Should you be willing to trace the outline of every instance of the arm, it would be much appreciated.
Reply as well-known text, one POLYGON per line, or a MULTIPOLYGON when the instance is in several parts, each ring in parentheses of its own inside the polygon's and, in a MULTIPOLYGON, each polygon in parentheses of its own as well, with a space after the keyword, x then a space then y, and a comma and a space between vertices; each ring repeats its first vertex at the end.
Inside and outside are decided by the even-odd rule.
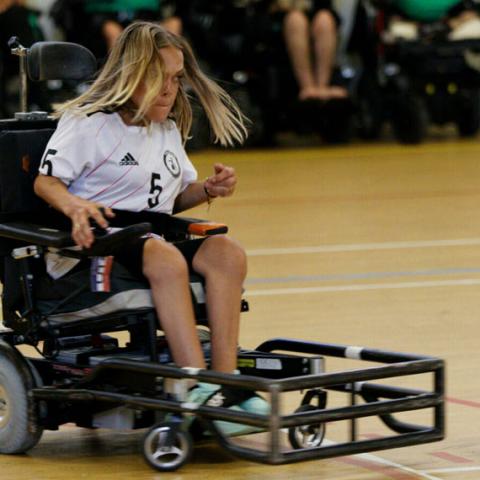
POLYGON ((203 203, 208 202, 208 197, 204 187, 205 182, 196 181, 198 182, 191 183, 182 193, 178 195, 175 201, 174 209, 174 213, 178 213, 189 209, 199 205, 203 203))
POLYGON ((214 174, 202 182, 198 181, 191 184, 177 197, 175 202, 174 213, 176 213, 184 211, 206 202, 210 203, 213 198, 220 197, 227 197, 233 195, 237 181, 236 173, 233 167, 229 167, 219 163, 214 165, 214 174))
MULTIPOLYGON (((100 211, 101 205, 81 198, 70 193, 64 183, 56 177, 39 174, 35 180, 34 185, 34 190, 37 195, 53 207, 61 212, 71 219, 72 223, 72 237, 76 244, 84 248, 88 248, 93 244, 94 238, 91 228, 89 219, 92 218, 101 228, 108 228, 108 222, 100 211)), ((106 216, 112 218, 114 215, 110 208, 103 207, 106 216)))

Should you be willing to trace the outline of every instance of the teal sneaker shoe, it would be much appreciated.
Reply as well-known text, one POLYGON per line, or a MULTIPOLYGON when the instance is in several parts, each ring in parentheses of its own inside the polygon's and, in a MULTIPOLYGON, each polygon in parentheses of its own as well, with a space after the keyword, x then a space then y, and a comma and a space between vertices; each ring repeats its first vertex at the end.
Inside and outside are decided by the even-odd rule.
POLYGON ((201 382, 189 390, 185 401, 186 403, 203 404, 212 397, 220 389, 220 385, 210 384, 201 382))
POLYGON ((252 396, 241 402, 238 405, 241 409, 247 412, 256 414, 265 415, 269 415, 271 410, 270 405, 264 398, 252 392, 252 396))
MULTIPOLYGON (((228 408, 235 411, 253 413, 264 415, 270 414, 270 405, 264 399, 253 392, 233 389, 226 387, 215 390, 212 394, 204 403, 206 406, 228 408)), ((259 432, 263 430, 261 428, 242 424, 218 420, 213 423, 219 428, 223 434, 230 437, 259 432)))

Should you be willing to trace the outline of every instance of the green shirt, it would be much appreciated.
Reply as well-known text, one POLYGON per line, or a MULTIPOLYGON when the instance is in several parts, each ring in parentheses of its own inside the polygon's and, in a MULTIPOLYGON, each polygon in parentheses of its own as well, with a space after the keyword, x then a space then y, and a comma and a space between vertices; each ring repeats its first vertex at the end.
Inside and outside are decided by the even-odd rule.
POLYGON ((156 11, 159 9, 160 0, 86 0, 85 4, 85 8, 88 13, 100 13, 124 11, 149 10, 156 11))
POLYGON ((460 3, 460 0, 395 0, 395 5, 411 19, 417 21, 428 22, 437 21, 446 15, 449 9, 460 3))

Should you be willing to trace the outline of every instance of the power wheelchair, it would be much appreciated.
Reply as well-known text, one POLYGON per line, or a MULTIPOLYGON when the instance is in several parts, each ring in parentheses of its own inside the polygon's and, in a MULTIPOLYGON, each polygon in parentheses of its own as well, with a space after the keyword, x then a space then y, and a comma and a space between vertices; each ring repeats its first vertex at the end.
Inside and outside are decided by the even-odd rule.
MULTIPOLYGON (((151 231, 163 234, 172 241, 190 235, 209 235, 226 232, 226 226, 190 219, 147 213, 117 212, 117 226, 124 227, 112 234, 97 232, 96 241, 90 249, 77 252, 79 257, 91 260, 92 267, 54 281, 46 275, 43 255, 50 251, 70 256, 72 243, 69 224, 34 196, 32 186, 46 143, 55 128, 55 121, 43 114, 22 111, 14 119, 0 120, 0 233, 3 328, 0 332, 0 454, 25 453, 36 445, 44 430, 56 430, 66 422, 87 428, 148 428, 142 444, 144 458, 154 468, 161 471, 175 470, 189 460, 193 447, 192 438, 215 439, 229 452, 251 461, 278 464, 426 443, 442 439, 444 434, 444 362, 438 358, 384 351, 355 346, 328 344, 284 338, 269 339, 253 350, 238 349, 239 375, 179 368, 173 364, 165 339, 157 334, 157 321, 147 287, 114 263, 110 276, 110 287, 100 291, 92 286, 101 271, 91 269, 116 246, 151 231), (270 400, 271 411, 267 416, 184 402, 188 379, 261 392, 270 400), (266 448, 248 447, 226 436, 215 423, 218 419, 260 428, 266 436, 266 448), (390 432, 382 438, 359 439, 359 419, 373 416, 380 418, 390 432), (325 357, 352 359, 383 364, 352 370, 327 373, 323 370, 325 357), (324 441, 326 424, 346 420, 350 426, 350 438, 337 444, 324 441), (433 377, 432 387, 425 390, 388 385, 385 380, 419 375, 433 377), (396 413, 427 409, 428 425, 410 423, 395 417, 396 413), (280 401, 290 392, 300 397, 300 406, 292 413, 284 414, 280 401), (347 399, 346 405, 327 408, 327 391, 347 399), (123 347, 109 332, 128 332, 129 340, 123 347), (27 357, 21 351, 24 345, 34 346, 40 355, 27 357), (286 446, 285 431, 291 445, 286 446), (185 419, 194 416, 193 424, 185 419)), ((37 81, 52 78, 80 79, 92 74, 96 66, 90 52, 80 45, 56 42, 39 42, 27 50, 13 40, 13 51, 20 56, 25 106, 26 75, 37 81)), ((202 278, 191 277, 192 299, 199 324, 207 324, 202 278)), ((209 357, 208 330, 201 330, 205 356, 209 357)), ((247 301, 238 307, 248 311, 247 301)))
POLYGON ((365 72, 359 95, 362 99, 360 119, 362 127, 361 132, 365 138, 374 138, 379 136, 383 122, 387 121, 391 124, 394 135, 400 143, 417 144, 425 139, 429 124, 442 125, 453 123, 462 137, 470 137, 476 135, 480 128, 480 39, 449 40, 448 35, 448 26, 443 22, 419 23, 417 38, 399 38, 385 30, 393 12, 389 0, 379 0, 371 2, 380 6, 370 20, 370 26, 378 40, 370 56, 376 57, 376 70, 365 72))

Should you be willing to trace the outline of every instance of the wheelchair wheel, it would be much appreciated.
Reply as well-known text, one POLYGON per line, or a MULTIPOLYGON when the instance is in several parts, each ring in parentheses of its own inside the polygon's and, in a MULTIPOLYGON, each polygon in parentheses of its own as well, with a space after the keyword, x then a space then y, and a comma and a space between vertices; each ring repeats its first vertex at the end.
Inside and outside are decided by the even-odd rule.
POLYGON ((34 447, 38 442, 44 430, 37 425, 34 410, 28 397, 28 388, 25 382, 23 369, 13 361, 11 357, 0 351, 0 453, 5 454, 14 454, 23 453, 34 447))
POLYGON ((471 91, 463 95, 458 103, 458 112, 456 122, 459 133, 462 137, 471 137, 476 135, 480 128, 480 91, 471 91))
POLYGON ((181 430, 179 424, 167 423, 161 423, 150 429, 144 439, 143 446, 143 453, 147 463, 157 470, 166 472, 176 470, 185 464, 190 458, 193 451, 193 442, 189 433, 181 430))
MULTIPOLYGON (((289 428, 288 433, 289 442, 294 449, 307 449, 319 447, 322 443, 325 435, 325 423, 319 423, 317 424, 306 425, 289 428)), ((295 413, 317 410, 319 408, 309 404, 305 404, 296 409, 295 413)))
POLYGON ((417 144, 422 142, 426 136, 428 124, 428 113, 423 99, 413 94, 399 96, 396 102, 395 109, 392 119, 392 125, 395 136, 399 142, 406 144, 417 144))

